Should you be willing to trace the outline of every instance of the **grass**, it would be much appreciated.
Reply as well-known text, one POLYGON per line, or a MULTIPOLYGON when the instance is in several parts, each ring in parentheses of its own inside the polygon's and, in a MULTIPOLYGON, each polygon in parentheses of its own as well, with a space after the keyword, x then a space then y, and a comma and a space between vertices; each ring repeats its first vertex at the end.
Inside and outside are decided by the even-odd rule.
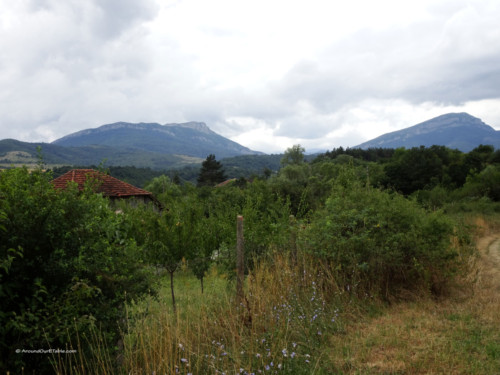
MULTIPOLYGON (((500 242, 493 242, 500 231, 500 220, 475 218, 467 220, 474 231, 479 251, 477 256, 463 255, 463 274, 439 297, 425 293, 388 305, 370 296, 354 297, 339 288, 330 274, 305 256, 296 264, 290 262, 287 256, 276 254, 258 265, 246 280, 244 301, 235 299, 235 285, 214 267, 204 281, 205 293, 201 294, 200 283, 184 269, 175 276, 177 311, 174 315, 170 299, 170 286, 166 278, 157 298, 149 297, 140 301, 130 301, 128 308, 128 329, 124 336, 124 347, 118 370, 110 370, 109 359, 95 359, 94 369, 106 369, 105 373, 154 374, 369 374, 500 374, 500 274, 500 242)), ((68 366, 61 366, 59 373, 82 373, 68 366)))
POLYGON ((224 276, 216 273, 215 268, 205 282, 205 294, 201 295, 197 281, 185 275, 177 278, 178 309, 175 317, 170 305, 165 305, 162 294, 167 295, 167 285, 156 302, 151 298, 147 303, 133 304, 130 314, 144 318, 134 319, 126 341, 126 360, 125 367, 135 373, 197 373, 204 374, 277 372, 282 373, 301 374, 322 373, 319 363, 323 354, 321 349, 328 335, 342 329, 339 318, 339 309, 334 299, 326 300, 317 277, 325 278, 316 269, 314 273, 302 270, 298 273, 298 266, 290 265, 285 257, 277 255, 273 258, 274 272, 265 267, 258 267, 247 279, 245 300, 236 300, 234 291, 224 276), (299 283, 291 282, 300 274, 299 283))
POLYGON ((349 326, 346 338, 332 336, 330 340, 331 347, 330 358, 340 373, 355 374, 495 374, 500 372, 500 358, 498 351, 500 336, 497 323, 486 323, 481 316, 473 315, 469 303, 437 302, 429 299, 418 303, 403 303, 387 309, 381 317, 361 321, 349 326))
POLYGON ((500 308, 499 276, 493 276, 499 271, 500 263, 492 259, 490 252, 497 251, 500 256, 500 248, 491 248, 491 233, 498 233, 498 224, 491 220, 489 226, 484 219, 475 219, 476 235, 478 241, 479 257, 471 269, 446 296, 436 299, 429 296, 420 298, 415 301, 403 302, 384 308, 382 313, 376 317, 362 317, 357 321, 347 325, 347 334, 343 337, 336 335, 330 337, 330 347, 329 360, 335 365, 336 373, 343 374, 500 374, 500 308))

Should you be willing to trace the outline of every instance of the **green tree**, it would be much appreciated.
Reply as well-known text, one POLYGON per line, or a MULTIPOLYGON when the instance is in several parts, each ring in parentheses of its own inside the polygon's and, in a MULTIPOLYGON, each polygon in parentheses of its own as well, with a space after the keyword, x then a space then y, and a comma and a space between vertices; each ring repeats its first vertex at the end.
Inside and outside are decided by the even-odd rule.
POLYGON ((202 164, 197 180, 197 187, 206 186, 213 186, 219 183, 224 181, 226 178, 225 173, 223 167, 221 163, 215 159, 215 155, 210 154, 202 164))
POLYGON ((286 150, 280 162, 282 166, 303 164, 302 163, 304 162, 304 158, 305 148, 304 148, 299 144, 295 145, 294 145, 286 150))
POLYGON ((494 147, 487 145, 480 145, 465 155, 464 163, 469 173, 478 173, 482 171, 486 167, 488 163, 494 156, 494 147))
POLYGON ((198 214, 195 231, 191 234, 194 238, 193 247, 189 253, 188 257, 190 269, 200 282, 201 290, 202 294, 204 291, 204 278, 212 263, 214 251, 220 247, 222 240, 221 231, 219 231, 217 218, 213 215, 205 216, 198 214))
MULTIPOLYGON (((258 181, 253 183, 245 192, 245 201, 241 212, 245 221, 245 259, 248 268, 252 268, 255 260, 264 255, 272 248, 284 251, 288 249, 289 239, 290 202, 287 198, 273 193, 271 186, 265 182, 258 181)), ((235 221, 236 216, 233 216, 233 224, 235 221)))
POLYGON ((150 192, 154 194, 156 198, 162 201, 171 199, 173 197, 177 197, 181 195, 181 188, 175 183, 166 175, 153 178, 146 186, 145 189, 150 192))
POLYGON ((181 265, 183 258, 188 258, 195 244, 196 237, 195 233, 196 231, 197 209, 196 205, 191 205, 183 198, 169 201, 168 209, 161 214, 159 214, 150 210, 148 216, 143 217, 145 227, 147 231, 147 237, 144 245, 148 261, 156 266, 164 268, 169 274, 173 309, 176 310, 176 302, 174 290, 174 275, 181 265))
POLYGON ((494 165, 489 165, 479 173, 468 176, 467 180, 460 192, 461 195, 473 198, 487 197, 492 200, 497 202, 500 201, 500 166, 494 165))
POLYGON ((422 146, 413 148, 408 150, 402 149, 398 149, 389 163, 385 167, 386 178, 385 185, 394 189, 406 195, 408 195, 418 190, 427 189, 431 189, 442 181, 444 173, 443 162, 433 148, 426 148, 422 146))
POLYGON ((278 175, 270 179, 269 183, 275 193, 277 193, 282 199, 290 201, 292 213, 299 217, 304 215, 310 209, 310 191, 308 187, 309 180, 311 176, 311 168, 309 164, 305 163, 299 164, 289 164, 280 169, 278 175))

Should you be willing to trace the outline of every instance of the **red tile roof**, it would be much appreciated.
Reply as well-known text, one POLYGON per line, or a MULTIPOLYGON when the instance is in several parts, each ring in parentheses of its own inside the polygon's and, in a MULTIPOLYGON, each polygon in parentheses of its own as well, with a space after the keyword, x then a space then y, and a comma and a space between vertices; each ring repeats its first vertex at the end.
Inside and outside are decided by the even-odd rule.
POLYGON ((220 187, 230 184, 230 183, 235 181, 238 179, 234 178, 231 178, 233 179, 229 179, 222 182, 216 185, 216 187, 220 187))
POLYGON ((113 177, 92 169, 73 169, 57 178, 52 181, 53 184, 56 189, 65 189, 70 181, 78 183, 78 189, 83 190, 85 183, 89 178, 97 180, 98 187, 98 191, 109 197, 152 196, 152 193, 142 189, 133 186, 113 177))

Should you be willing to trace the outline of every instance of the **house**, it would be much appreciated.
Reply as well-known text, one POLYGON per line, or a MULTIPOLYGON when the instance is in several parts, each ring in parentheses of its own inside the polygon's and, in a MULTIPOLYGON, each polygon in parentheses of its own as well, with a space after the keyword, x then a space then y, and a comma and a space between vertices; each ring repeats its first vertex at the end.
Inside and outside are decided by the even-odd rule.
POLYGON ((68 183, 73 182, 77 183, 78 190, 82 191, 87 182, 94 184, 96 192, 101 193, 113 202, 120 200, 129 200, 136 205, 137 202, 146 203, 152 203, 157 209, 161 210, 161 203, 155 198, 153 194, 145 190, 141 189, 101 172, 91 169, 73 169, 53 180, 52 183, 56 189, 67 189, 68 183))

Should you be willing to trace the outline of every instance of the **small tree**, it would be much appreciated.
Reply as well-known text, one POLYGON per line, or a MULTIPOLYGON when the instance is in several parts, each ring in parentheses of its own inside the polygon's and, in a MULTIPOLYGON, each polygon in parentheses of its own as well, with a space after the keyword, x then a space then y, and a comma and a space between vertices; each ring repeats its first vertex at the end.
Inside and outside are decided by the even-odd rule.
POLYGON ((199 207, 191 200, 185 197, 174 199, 168 201, 168 209, 164 211, 161 215, 153 211, 144 212, 143 219, 145 223, 147 233, 147 237, 144 243, 148 261, 158 267, 164 268, 170 274, 170 282, 172 302, 174 313, 176 310, 176 303, 174 291, 174 275, 182 263, 183 258, 190 259, 197 244, 197 228, 200 218, 199 207))
POLYGON ((159 199, 163 201, 177 197, 181 195, 181 188, 166 175, 161 175, 161 176, 153 178, 151 182, 146 185, 145 189, 151 192, 159 199))
POLYGON ((198 220, 196 231, 194 235, 196 236, 195 244, 191 250, 190 257, 190 267, 193 273, 200 282, 202 295, 204 291, 204 283, 203 283, 205 275, 212 263, 212 256, 214 252, 219 246, 220 239, 214 226, 212 218, 205 218, 198 220))
POLYGON ((199 175, 197 181, 197 187, 206 186, 213 186, 219 183, 224 181, 226 178, 224 170, 222 164, 216 160, 214 154, 210 154, 202 164, 199 175))
POLYGON ((280 162, 282 166, 291 165, 298 165, 303 163, 304 162, 304 158, 305 148, 303 147, 299 144, 295 145, 294 145, 286 150, 283 157, 280 162))

